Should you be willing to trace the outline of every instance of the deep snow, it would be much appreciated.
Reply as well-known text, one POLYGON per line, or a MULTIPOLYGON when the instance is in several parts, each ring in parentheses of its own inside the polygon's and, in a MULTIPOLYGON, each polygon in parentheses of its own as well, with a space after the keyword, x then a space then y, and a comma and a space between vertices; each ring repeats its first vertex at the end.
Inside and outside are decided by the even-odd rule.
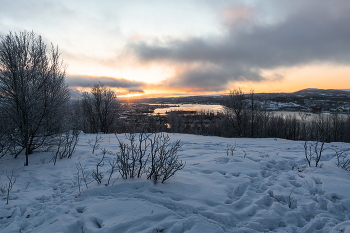
MULTIPOLYGON (((10 204, 6 205, 6 193, 0 193, 0 232, 85 232, 230 232, 350 232, 350 173, 337 167, 334 150, 326 149, 322 158, 322 167, 307 167, 304 157, 304 142, 291 141, 280 139, 262 139, 224 138, 177 134, 170 134, 172 141, 180 139, 183 145, 178 153, 181 160, 186 161, 186 166, 163 184, 154 185, 151 181, 144 178, 140 179, 126 180, 121 179, 119 173, 115 173, 109 186, 105 186, 108 175, 99 186, 94 180, 87 189, 84 185, 79 196, 76 165, 80 162, 90 174, 101 157, 100 149, 94 155, 87 141, 95 136, 82 134, 73 158, 59 160, 56 165, 49 161, 54 152, 37 152, 31 156, 28 167, 23 167, 23 158, 16 159, 5 157, 0 160, 0 188, 7 184, 6 175, 14 169, 16 182, 10 194, 10 204), (236 145, 233 156, 226 156, 227 144, 236 145)), ((110 168, 107 161, 114 158, 118 150, 115 135, 104 135, 99 147, 109 150, 102 170, 106 171, 110 168)), ((350 150, 350 143, 327 143, 324 147, 336 149, 350 150)))

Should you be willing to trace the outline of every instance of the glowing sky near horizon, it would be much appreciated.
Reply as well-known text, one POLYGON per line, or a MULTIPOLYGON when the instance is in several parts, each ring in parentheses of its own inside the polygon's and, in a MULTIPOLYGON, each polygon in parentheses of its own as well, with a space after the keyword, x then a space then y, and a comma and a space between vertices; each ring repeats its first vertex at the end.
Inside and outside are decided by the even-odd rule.
POLYGON ((25 30, 32 31, 41 36, 48 42, 59 46, 62 58, 67 64, 67 82, 72 89, 81 90, 90 86, 99 81, 116 90, 119 95, 181 95, 226 93, 231 89, 240 87, 245 91, 253 89, 257 92, 291 92, 306 88, 339 89, 350 89, 350 13, 350 0, 305 0, 287 1, 269 0, 265 1, 243 0, 151 0, 147 1, 137 0, 126 1, 116 0, 95 1, 71 0, 54 1, 0 0, 0 35, 5 35, 10 31, 17 32, 25 30))

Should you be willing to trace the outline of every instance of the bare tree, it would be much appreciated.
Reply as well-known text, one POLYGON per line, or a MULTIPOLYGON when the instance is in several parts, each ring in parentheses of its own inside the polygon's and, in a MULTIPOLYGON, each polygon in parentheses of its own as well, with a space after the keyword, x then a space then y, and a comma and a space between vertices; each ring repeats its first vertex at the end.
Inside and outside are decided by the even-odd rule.
POLYGON ((258 125, 262 123, 258 121, 258 117, 260 112, 258 104, 257 98, 253 89, 250 90, 249 99, 249 111, 248 111, 250 115, 249 117, 250 119, 250 137, 255 137, 257 133, 256 131, 258 131, 258 125))
POLYGON ((2 113, 7 122, 12 126, 13 138, 17 145, 21 146, 25 151, 26 158, 25 165, 28 165, 28 155, 41 146, 53 135, 59 132, 62 128, 62 113, 69 98, 69 89, 65 82, 65 68, 60 58, 60 54, 58 48, 52 45, 49 49, 40 36, 36 36, 33 32, 24 32, 16 33, 11 32, 5 36, 1 36, 0 49, 0 106, 3 108, 2 113))
POLYGON ((82 105, 84 114, 89 124, 91 133, 96 133, 100 132, 107 133, 111 132, 112 128, 111 128, 114 124, 117 117, 118 112, 119 108, 119 103, 115 94, 111 89, 107 87, 100 82, 92 87, 90 92, 84 92, 82 96, 82 105))
POLYGON ((230 94, 226 102, 225 106, 230 114, 232 114, 232 118, 230 118, 230 121, 233 127, 236 131, 238 136, 242 137, 244 133, 245 103, 245 96, 242 90, 240 89, 241 88, 230 91, 230 94))

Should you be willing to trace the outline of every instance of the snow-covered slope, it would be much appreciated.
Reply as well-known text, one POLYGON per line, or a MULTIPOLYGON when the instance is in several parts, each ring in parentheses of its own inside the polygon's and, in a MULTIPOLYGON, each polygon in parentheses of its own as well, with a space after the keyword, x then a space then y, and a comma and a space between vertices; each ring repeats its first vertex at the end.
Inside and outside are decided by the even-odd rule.
MULTIPOLYGON (((307 167, 304 158, 304 143, 279 139, 234 139, 177 134, 170 134, 172 140, 180 139, 183 145, 179 152, 180 159, 186 162, 186 166, 163 184, 154 185, 150 180, 145 179, 124 180, 119 177, 119 173, 115 173, 109 186, 104 185, 107 181, 107 175, 99 186, 91 177, 88 189, 83 184, 79 195, 76 166, 80 163, 90 175, 101 157, 99 153, 91 154, 92 150, 87 142, 94 135, 81 135, 77 150, 72 159, 59 160, 55 166, 50 161, 53 152, 42 152, 33 154, 30 159, 30 166, 23 168, 21 159, 1 158, 1 188, 7 183, 6 175, 15 169, 16 182, 10 194, 9 204, 6 206, 5 193, 1 194, 0 205, 0 232, 72 232, 76 233, 107 232, 283 232, 350 232, 350 173, 339 168, 335 164, 334 150, 329 149, 325 151, 322 159, 323 167, 307 167), (226 156, 227 144, 237 144, 232 156, 226 156)), ((109 171, 108 159, 114 159, 117 149, 116 139, 114 135, 103 135, 104 139, 99 148, 109 149, 102 171, 109 171)), ((349 143, 331 143, 324 145, 328 148, 349 150, 349 143)))

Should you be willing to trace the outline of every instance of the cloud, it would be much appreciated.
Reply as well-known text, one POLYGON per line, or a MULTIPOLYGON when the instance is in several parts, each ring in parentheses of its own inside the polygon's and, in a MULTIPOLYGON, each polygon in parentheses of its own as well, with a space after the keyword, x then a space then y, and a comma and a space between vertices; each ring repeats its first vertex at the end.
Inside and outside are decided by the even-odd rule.
POLYGON ((95 84, 99 82, 100 82, 107 86, 111 88, 118 88, 125 89, 130 92, 143 92, 143 88, 145 85, 145 83, 137 81, 134 81, 122 78, 107 77, 93 76, 87 76, 69 75, 66 77, 66 81, 70 87, 91 87, 95 84))
MULTIPOLYGON (((152 62, 166 61, 179 68, 175 75, 167 79, 164 84, 169 86, 198 88, 200 90, 225 90, 229 83, 237 81, 262 81, 270 79, 262 75, 263 71, 277 68, 301 66, 315 63, 350 64, 350 48, 349 44, 350 32, 350 2, 346 0, 332 1, 315 1, 296 1, 284 6, 285 13, 282 18, 271 23, 261 22, 256 13, 258 9, 242 6, 241 10, 224 11, 222 15, 224 28, 226 26, 226 31, 222 36, 209 38, 195 37, 180 39, 172 39, 161 42, 157 40, 150 42, 137 42, 129 45, 141 61, 152 62)), ((276 74, 277 77, 281 78, 281 74, 276 74)))
POLYGON ((199 67, 190 68, 186 68, 181 70, 177 72, 175 76, 167 79, 161 83, 166 87, 181 89, 186 89, 198 92, 205 91, 210 91, 214 92, 221 91, 227 89, 227 84, 232 78, 236 81, 245 81, 247 80, 262 81, 263 79, 260 74, 252 71, 243 67, 236 67, 232 68, 218 66, 218 67, 199 65, 199 67))

